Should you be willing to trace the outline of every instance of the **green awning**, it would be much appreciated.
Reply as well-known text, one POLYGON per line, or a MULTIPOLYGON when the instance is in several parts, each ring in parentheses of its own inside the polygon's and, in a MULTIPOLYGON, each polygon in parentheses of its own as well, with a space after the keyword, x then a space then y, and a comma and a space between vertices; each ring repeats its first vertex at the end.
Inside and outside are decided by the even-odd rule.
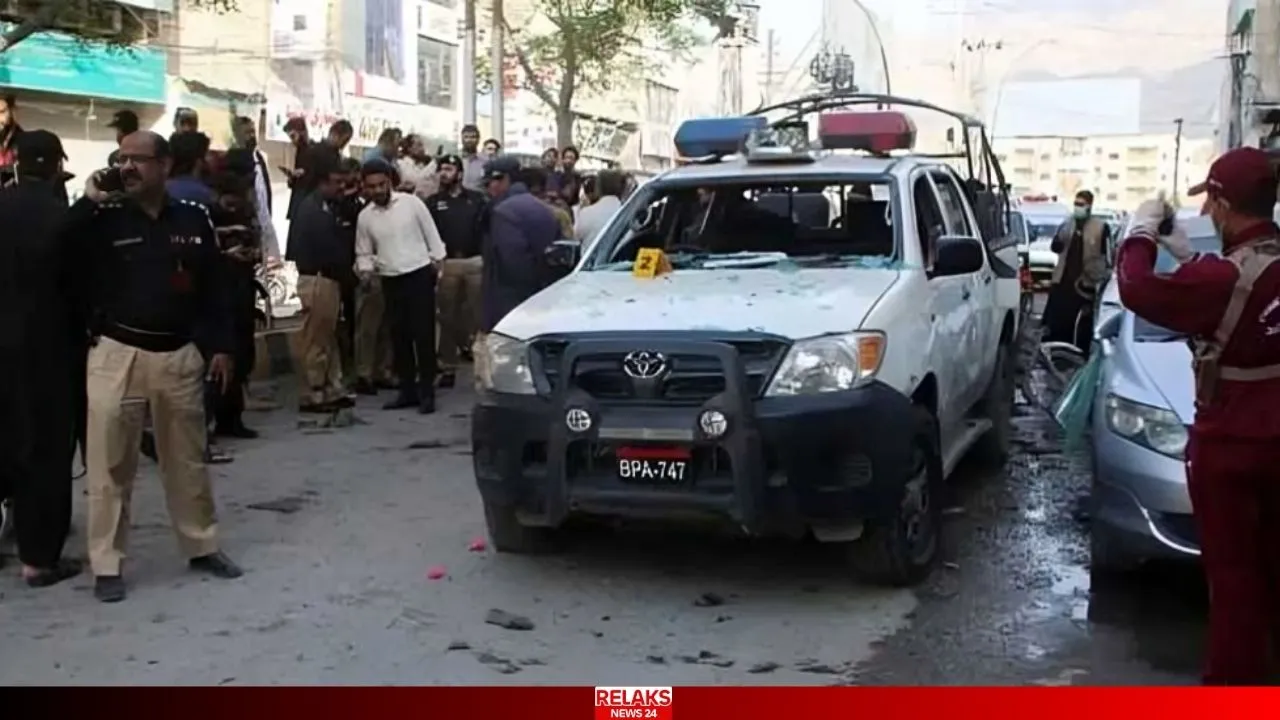
POLYGON ((1242 14, 1231 34, 1233 37, 1243 37, 1252 34, 1252 28, 1255 9, 1247 9, 1242 14))

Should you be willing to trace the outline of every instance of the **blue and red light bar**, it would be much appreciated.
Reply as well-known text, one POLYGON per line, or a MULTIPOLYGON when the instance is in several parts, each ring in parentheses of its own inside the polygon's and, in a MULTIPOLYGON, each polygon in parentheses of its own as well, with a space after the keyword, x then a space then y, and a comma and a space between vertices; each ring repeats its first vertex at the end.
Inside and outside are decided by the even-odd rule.
POLYGON ((904 113, 893 111, 845 112, 823 114, 819 118, 819 136, 822 148, 830 150, 856 150, 878 154, 884 154, 894 150, 909 150, 914 147, 917 131, 914 122, 904 113))
POLYGON ((751 132, 767 127, 767 119, 761 116, 744 116, 742 117, 708 118, 689 120, 681 124, 675 135, 674 142, 677 153, 684 158, 722 157, 742 152, 744 141, 751 132))

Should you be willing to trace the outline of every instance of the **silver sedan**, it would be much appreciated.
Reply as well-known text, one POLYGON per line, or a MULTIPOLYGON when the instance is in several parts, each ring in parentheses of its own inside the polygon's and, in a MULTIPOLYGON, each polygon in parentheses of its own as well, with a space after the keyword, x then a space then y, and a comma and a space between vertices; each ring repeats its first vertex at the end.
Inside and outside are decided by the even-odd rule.
MULTIPOLYGON (((1095 328, 1104 361, 1094 405, 1091 437, 1093 473, 1092 500, 1092 557, 1094 575, 1104 575, 1134 568, 1146 560, 1158 558, 1198 559, 1199 547, 1186 480, 1184 451, 1194 414, 1194 384, 1188 338, 1138 317, 1122 305, 1114 281, 1103 290, 1095 328)), ((1181 220, 1197 252, 1220 254, 1221 242, 1208 218, 1198 216, 1181 220)), ((1177 262, 1162 249, 1157 260, 1157 272, 1173 272, 1177 262)))

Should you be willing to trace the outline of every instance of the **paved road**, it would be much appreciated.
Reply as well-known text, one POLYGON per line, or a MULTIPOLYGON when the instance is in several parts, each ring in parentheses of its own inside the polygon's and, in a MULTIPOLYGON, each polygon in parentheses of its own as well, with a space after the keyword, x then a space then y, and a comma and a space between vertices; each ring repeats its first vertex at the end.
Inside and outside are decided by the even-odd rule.
MULTIPOLYGON (((444 394, 441 412, 432 417, 383 412, 367 400, 358 412, 369 424, 333 430, 301 429, 287 410, 253 414, 265 438, 232 445, 238 461, 215 469, 227 550, 247 567, 245 578, 226 583, 187 574, 170 534, 153 466, 145 465, 136 497, 129 600, 110 607, 93 601, 87 576, 40 593, 24 588, 9 569, 0 581, 0 684, 98 684, 452 683, 463 684, 719 684, 1192 682, 1203 611, 1194 583, 1164 574, 1109 597, 1089 599, 1080 524, 1072 517, 1082 483, 1042 439, 1039 418, 1023 419, 1023 448, 1006 478, 963 474, 948 529, 953 548, 947 564, 919 591, 866 588, 841 579, 837 560, 822 547, 720 539, 702 534, 650 530, 584 533, 565 555, 549 558, 509 557, 468 548, 485 531, 471 477, 467 433, 468 392, 444 394), (494 608, 527 617, 536 627, 525 632, 484 623, 494 608), (721 597, 723 606, 694 605, 705 592, 721 597), (274 501, 275 511, 252 506, 274 501)), ((83 504, 77 504, 77 526, 83 528, 83 504)), ((81 553, 80 533, 70 547, 81 553)))

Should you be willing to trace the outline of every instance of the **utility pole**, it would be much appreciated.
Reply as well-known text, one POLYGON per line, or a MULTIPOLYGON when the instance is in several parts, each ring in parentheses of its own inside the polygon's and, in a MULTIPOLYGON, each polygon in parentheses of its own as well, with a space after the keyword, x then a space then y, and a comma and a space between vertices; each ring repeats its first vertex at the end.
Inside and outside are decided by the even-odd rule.
POLYGON ((766 62, 764 89, 764 95, 765 105, 771 105, 773 102, 773 87, 775 83, 774 72, 776 34, 774 28, 767 31, 765 63, 766 62))
POLYGON ((1173 184, 1173 196, 1176 200, 1179 196, 1180 151, 1183 127, 1184 122, 1183 118, 1177 118, 1173 121, 1176 127, 1174 161, 1173 184))
POLYGON ((505 149, 506 145, 504 109, 505 77, 504 19, 503 0, 493 0, 492 10, 491 53, 490 61, 493 74, 492 110, 491 115, 492 135, 505 149))
POLYGON ((476 19, 476 0, 464 0, 464 16, 462 32, 463 49, 462 60, 462 116, 465 124, 475 124, 477 115, 476 70, 477 36, 476 19))

